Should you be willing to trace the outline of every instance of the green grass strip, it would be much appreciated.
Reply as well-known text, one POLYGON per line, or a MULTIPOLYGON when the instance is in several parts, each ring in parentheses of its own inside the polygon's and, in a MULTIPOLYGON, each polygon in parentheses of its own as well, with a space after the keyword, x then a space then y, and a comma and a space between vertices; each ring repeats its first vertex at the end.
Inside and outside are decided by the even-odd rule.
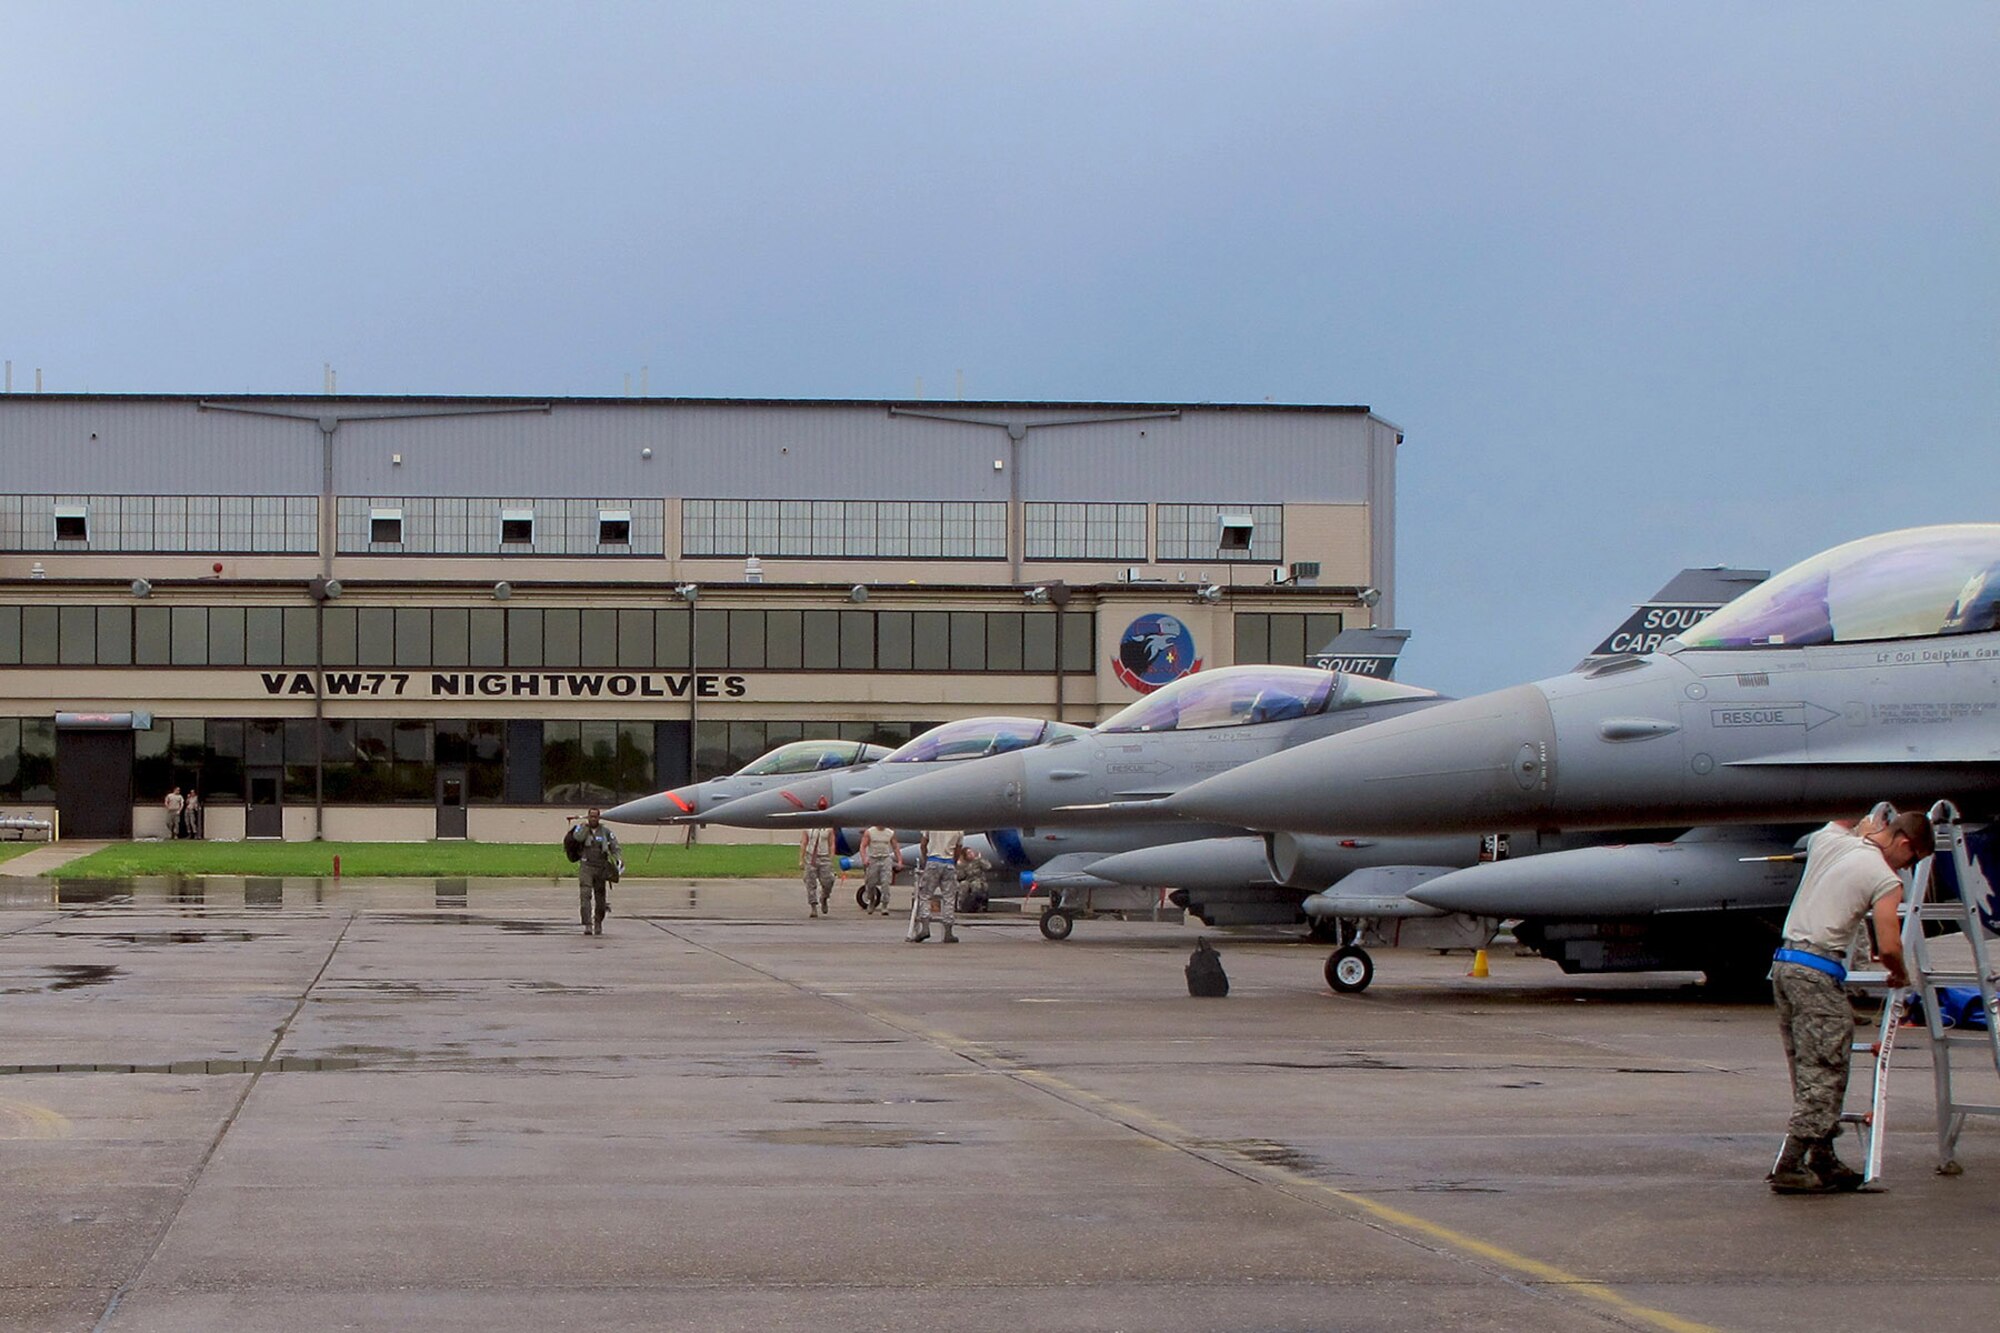
MULTIPOLYGON (((219 842, 191 841, 118 843, 54 870, 55 878, 118 878, 157 875, 233 875, 307 877, 332 875, 334 857, 340 857, 342 877, 509 877, 574 878, 576 870, 556 844, 288 842, 219 842)), ((681 845, 678 832, 656 845, 634 839, 624 846, 627 878, 725 878, 782 876, 797 872, 797 849, 782 845, 681 845)))
POLYGON ((27 852, 48 845, 42 842, 12 841, 0 842, 0 863, 10 860, 27 852))

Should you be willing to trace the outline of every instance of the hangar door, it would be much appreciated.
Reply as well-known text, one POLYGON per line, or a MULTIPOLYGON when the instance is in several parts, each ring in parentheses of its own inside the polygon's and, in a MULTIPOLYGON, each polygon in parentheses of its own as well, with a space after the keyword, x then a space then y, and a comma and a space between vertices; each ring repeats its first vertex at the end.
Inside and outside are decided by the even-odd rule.
POLYGON ((132 837, 132 787, 135 758, 135 734, 129 726, 121 730, 80 730, 58 727, 56 734, 56 802, 63 837, 124 840, 132 837))

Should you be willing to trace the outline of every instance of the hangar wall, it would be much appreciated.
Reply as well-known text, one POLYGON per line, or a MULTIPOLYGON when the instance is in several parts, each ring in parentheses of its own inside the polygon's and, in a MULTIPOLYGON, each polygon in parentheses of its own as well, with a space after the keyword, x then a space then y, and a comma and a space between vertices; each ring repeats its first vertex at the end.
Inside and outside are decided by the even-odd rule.
POLYGON ((209 836, 432 838, 544 837, 557 814, 729 770, 782 740, 836 734, 894 743, 941 721, 999 711, 1095 722, 1152 687, 1119 663, 1128 627, 1171 628, 1176 646, 1158 674, 1241 661, 1305 661, 1378 588, 1382 623, 1392 602, 1395 427, 1364 408, 1202 404, 6 395, 0 404, 0 743, 0 810, 71 812, 142 836, 159 831, 164 787, 193 784, 207 798, 209 836), (98 800, 63 786, 64 727, 128 728, 133 790, 98 800), (1246 549, 1223 549, 1222 517, 1252 520, 1246 549))

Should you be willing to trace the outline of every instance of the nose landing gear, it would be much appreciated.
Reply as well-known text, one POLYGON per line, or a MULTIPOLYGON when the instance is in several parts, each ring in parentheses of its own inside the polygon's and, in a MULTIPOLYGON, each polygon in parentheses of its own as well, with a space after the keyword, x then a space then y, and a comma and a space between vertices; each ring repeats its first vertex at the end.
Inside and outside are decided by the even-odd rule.
POLYGON ((1330 987, 1337 993, 1348 994, 1358 993, 1366 989, 1373 980, 1374 964, 1368 952, 1357 945, 1348 944, 1335 951, 1330 957, 1325 967, 1325 978, 1330 987))

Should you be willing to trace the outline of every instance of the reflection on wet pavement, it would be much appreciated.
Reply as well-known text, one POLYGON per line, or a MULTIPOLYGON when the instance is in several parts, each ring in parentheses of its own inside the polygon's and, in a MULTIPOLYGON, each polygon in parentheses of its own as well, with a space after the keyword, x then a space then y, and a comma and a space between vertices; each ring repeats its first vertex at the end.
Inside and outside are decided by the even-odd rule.
POLYGON ((861 1148, 897 1148, 919 1146, 946 1146, 958 1144, 960 1140, 946 1136, 946 1131, 920 1132, 902 1128, 861 1124, 837 1124, 819 1127, 746 1130, 741 1135, 746 1139, 774 1145, 861 1148))

